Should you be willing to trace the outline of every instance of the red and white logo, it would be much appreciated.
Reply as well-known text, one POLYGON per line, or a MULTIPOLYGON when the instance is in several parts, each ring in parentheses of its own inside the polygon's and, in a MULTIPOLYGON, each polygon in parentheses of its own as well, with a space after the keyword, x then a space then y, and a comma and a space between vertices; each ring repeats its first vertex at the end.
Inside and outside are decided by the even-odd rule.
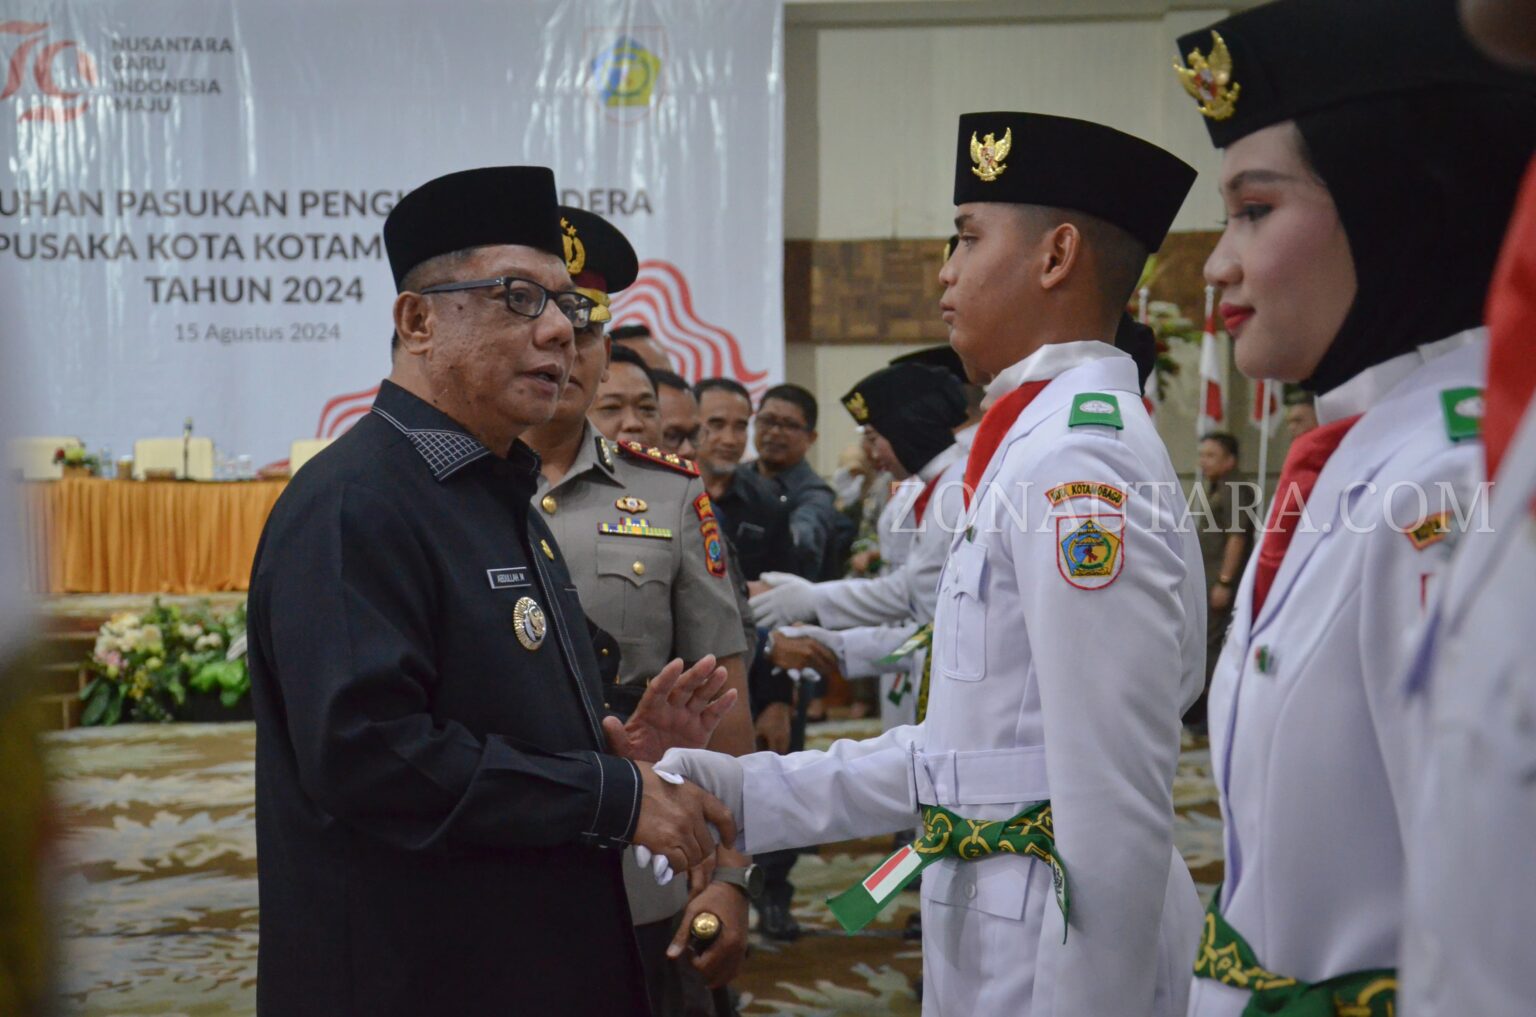
POLYGON ((97 86, 99 80, 96 61, 89 51, 72 39, 49 40, 48 24, 44 22, 0 21, 0 44, 16 41, 17 46, 10 56, 4 89, 0 91, 0 100, 15 99, 22 107, 17 121, 70 122, 81 116, 91 103, 84 90, 97 86), (36 100, 27 86, 29 78, 35 89, 36 100))
POLYGON ((695 312, 687 280, 678 267, 664 260, 648 260, 640 263, 636 282, 614 298, 612 305, 612 328, 628 324, 644 324, 673 358, 683 376, 691 382, 711 377, 733 377, 749 390, 755 403, 767 387, 767 372, 750 370, 743 357, 739 342, 731 332, 702 320, 695 312))

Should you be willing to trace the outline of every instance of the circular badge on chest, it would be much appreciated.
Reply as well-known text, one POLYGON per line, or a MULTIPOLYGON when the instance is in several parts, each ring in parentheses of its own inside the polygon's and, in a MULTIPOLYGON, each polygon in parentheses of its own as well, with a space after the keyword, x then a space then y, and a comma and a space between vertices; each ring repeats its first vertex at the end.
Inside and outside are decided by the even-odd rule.
POLYGON ((544 611, 532 597, 522 597, 515 603, 513 615, 514 631, 519 641, 524 648, 530 651, 536 650, 542 645, 547 631, 547 621, 544 611))

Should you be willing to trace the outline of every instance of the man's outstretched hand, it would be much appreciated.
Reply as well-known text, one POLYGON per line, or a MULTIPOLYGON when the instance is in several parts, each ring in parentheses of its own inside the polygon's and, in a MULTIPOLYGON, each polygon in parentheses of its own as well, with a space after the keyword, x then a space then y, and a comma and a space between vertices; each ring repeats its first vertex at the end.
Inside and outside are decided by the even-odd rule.
POLYGON ((611 753, 642 762, 654 763, 670 748, 701 748, 705 746, 722 718, 738 700, 735 689, 721 691, 727 680, 727 670, 718 666, 714 655, 707 655, 684 672, 682 659, 674 659, 650 683, 627 723, 610 716, 602 721, 611 753))
MULTIPOLYGON (((672 783, 657 775, 650 764, 641 761, 638 765, 642 780, 642 797, 640 811, 633 837, 633 844, 647 848, 654 855, 664 855, 675 873, 685 872, 704 863, 712 863, 716 853, 716 831, 721 842, 732 844, 737 836, 735 821, 729 809, 713 796, 691 783, 672 783)), ((713 865, 708 864, 705 871, 712 872, 713 865)))

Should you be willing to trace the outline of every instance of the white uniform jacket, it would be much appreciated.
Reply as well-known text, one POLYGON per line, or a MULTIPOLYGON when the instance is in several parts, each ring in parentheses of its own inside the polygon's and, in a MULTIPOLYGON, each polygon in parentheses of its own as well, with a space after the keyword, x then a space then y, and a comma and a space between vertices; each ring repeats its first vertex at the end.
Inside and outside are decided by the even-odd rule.
POLYGON ((1536 1003, 1536 968, 1531 951, 1536 939, 1536 671, 1527 642, 1536 598, 1536 414, 1528 411, 1494 481, 1486 527, 1474 526, 1462 535, 1409 680, 1410 691, 1429 711, 1425 774, 1407 850, 1407 894, 1400 977, 1399 1013, 1404 1017, 1527 1017, 1536 1003))
MULTIPOLYGON (((1321 471, 1257 620, 1252 617, 1252 587, 1267 533, 1262 534, 1239 587, 1231 629, 1208 693, 1211 754, 1224 823, 1225 873, 1220 910, 1267 970, 1308 982, 1397 964, 1403 888, 1403 846, 1422 748, 1422 721, 1405 694, 1403 676, 1433 597, 1438 595, 1453 541, 1414 531, 1454 498, 1464 509, 1471 504, 1481 473, 1481 444, 1449 438, 1442 392, 1481 385, 1485 345, 1482 329, 1451 337, 1373 367, 1318 400, 1318 416, 1325 423, 1363 412, 1321 471)), ((1251 994, 1203 978, 1194 980, 1189 1012, 1200 1017, 1239 1017, 1251 994)))
POLYGON ((895 483, 888 498, 882 506, 876 522, 876 538, 883 570, 889 572, 901 566, 908 557, 914 533, 910 528, 898 528, 898 522, 909 517, 914 503, 921 492, 923 485, 921 477, 914 475, 895 483))
POLYGON ((752 852, 910 829, 920 804, 938 804, 973 820, 1006 819, 1047 798, 1070 889, 1070 929, 1066 939, 1047 864, 1005 854, 974 862, 940 860, 923 874, 925 1015, 995 1013, 1027 1017, 1160 1017, 1182 1013, 1201 916, 1191 877, 1173 848, 1171 787, 1178 756, 1181 712, 1198 695, 1203 679, 1204 583, 1195 534, 1178 530, 1185 508, 1171 462, 1142 404, 1133 360, 1104 343, 1084 342, 1045 347, 1000 376, 998 386, 1054 378, 1016 419, 989 462, 964 530, 955 536, 939 590, 929 711, 925 725, 898 728, 868 742, 837 742, 829 751, 743 757, 743 840, 752 852), (1074 403, 1086 392, 1117 405, 1124 427, 1068 426, 1074 403), (1047 498, 1063 484, 1088 484, 1095 497, 1047 498), (1082 550, 1090 515, 1098 528, 1089 553, 1082 550))
POLYGON ((967 451, 954 443, 934 457, 915 476, 919 484, 910 498, 902 497, 908 491, 898 491, 891 502, 901 499, 902 512, 893 525, 894 536, 911 536, 905 558, 889 572, 872 579, 854 578, 817 583, 815 599, 818 625, 834 629, 902 623, 914 618, 923 623, 932 620, 936 602, 938 581, 954 530, 958 528, 964 509, 962 485, 967 451), (916 518, 916 502, 929 481, 936 483, 920 522, 916 518))

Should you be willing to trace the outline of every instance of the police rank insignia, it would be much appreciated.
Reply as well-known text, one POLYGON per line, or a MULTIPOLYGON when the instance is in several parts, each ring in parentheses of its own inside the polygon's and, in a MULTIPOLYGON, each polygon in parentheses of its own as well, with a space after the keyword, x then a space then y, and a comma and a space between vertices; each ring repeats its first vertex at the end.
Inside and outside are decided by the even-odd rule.
POLYGON ((648 510, 648 503, 638 497, 627 495, 617 499, 615 507, 621 511, 632 515, 644 513, 648 510))
POLYGON ((622 516, 618 523, 598 522, 598 532, 604 535, 651 538, 669 540, 673 538, 673 532, 669 529, 654 527, 646 519, 636 519, 630 516, 622 516))
POLYGON ((1108 586, 1117 578, 1123 567, 1124 516, 1115 514, 1103 514, 1092 516, 1066 516, 1056 518, 1059 571, 1069 584, 1080 589, 1093 590, 1108 586))
POLYGON ((973 162, 972 173, 984 182, 994 182, 1006 169, 1004 162, 1012 149, 1011 126, 1005 130, 1004 138, 999 141, 995 140, 994 134, 990 132, 979 141, 974 131, 970 143, 970 155, 973 162))
POLYGON ((1197 47, 1187 55, 1187 67, 1176 63, 1174 67, 1184 88, 1199 104, 1199 111, 1211 120, 1220 121, 1231 118, 1242 86, 1232 81, 1233 61, 1226 44, 1219 33, 1213 31, 1210 57, 1206 58, 1197 47))
POLYGON ((542 550, 548 559, 552 561, 555 560, 555 556, 554 552, 546 539, 541 538, 539 543, 542 550))
POLYGON ((707 492, 699 494, 693 503, 694 510, 700 521, 700 530, 703 541, 707 568, 711 575, 717 578, 724 577, 727 573, 724 546, 717 519, 713 512, 712 503, 707 492))
POLYGON ((518 640, 524 648, 530 651, 537 650, 543 643, 547 629, 547 621, 544 611, 533 598, 525 596, 519 599, 514 606, 513 615, 514 632, 518 640))
POLYGON ((585 245, 577 235, 577 228, 562 217, 560 221, 564 257, 566 262, 568 273, 573 276, 581 273, 585 266, 586 260, 585 245))

